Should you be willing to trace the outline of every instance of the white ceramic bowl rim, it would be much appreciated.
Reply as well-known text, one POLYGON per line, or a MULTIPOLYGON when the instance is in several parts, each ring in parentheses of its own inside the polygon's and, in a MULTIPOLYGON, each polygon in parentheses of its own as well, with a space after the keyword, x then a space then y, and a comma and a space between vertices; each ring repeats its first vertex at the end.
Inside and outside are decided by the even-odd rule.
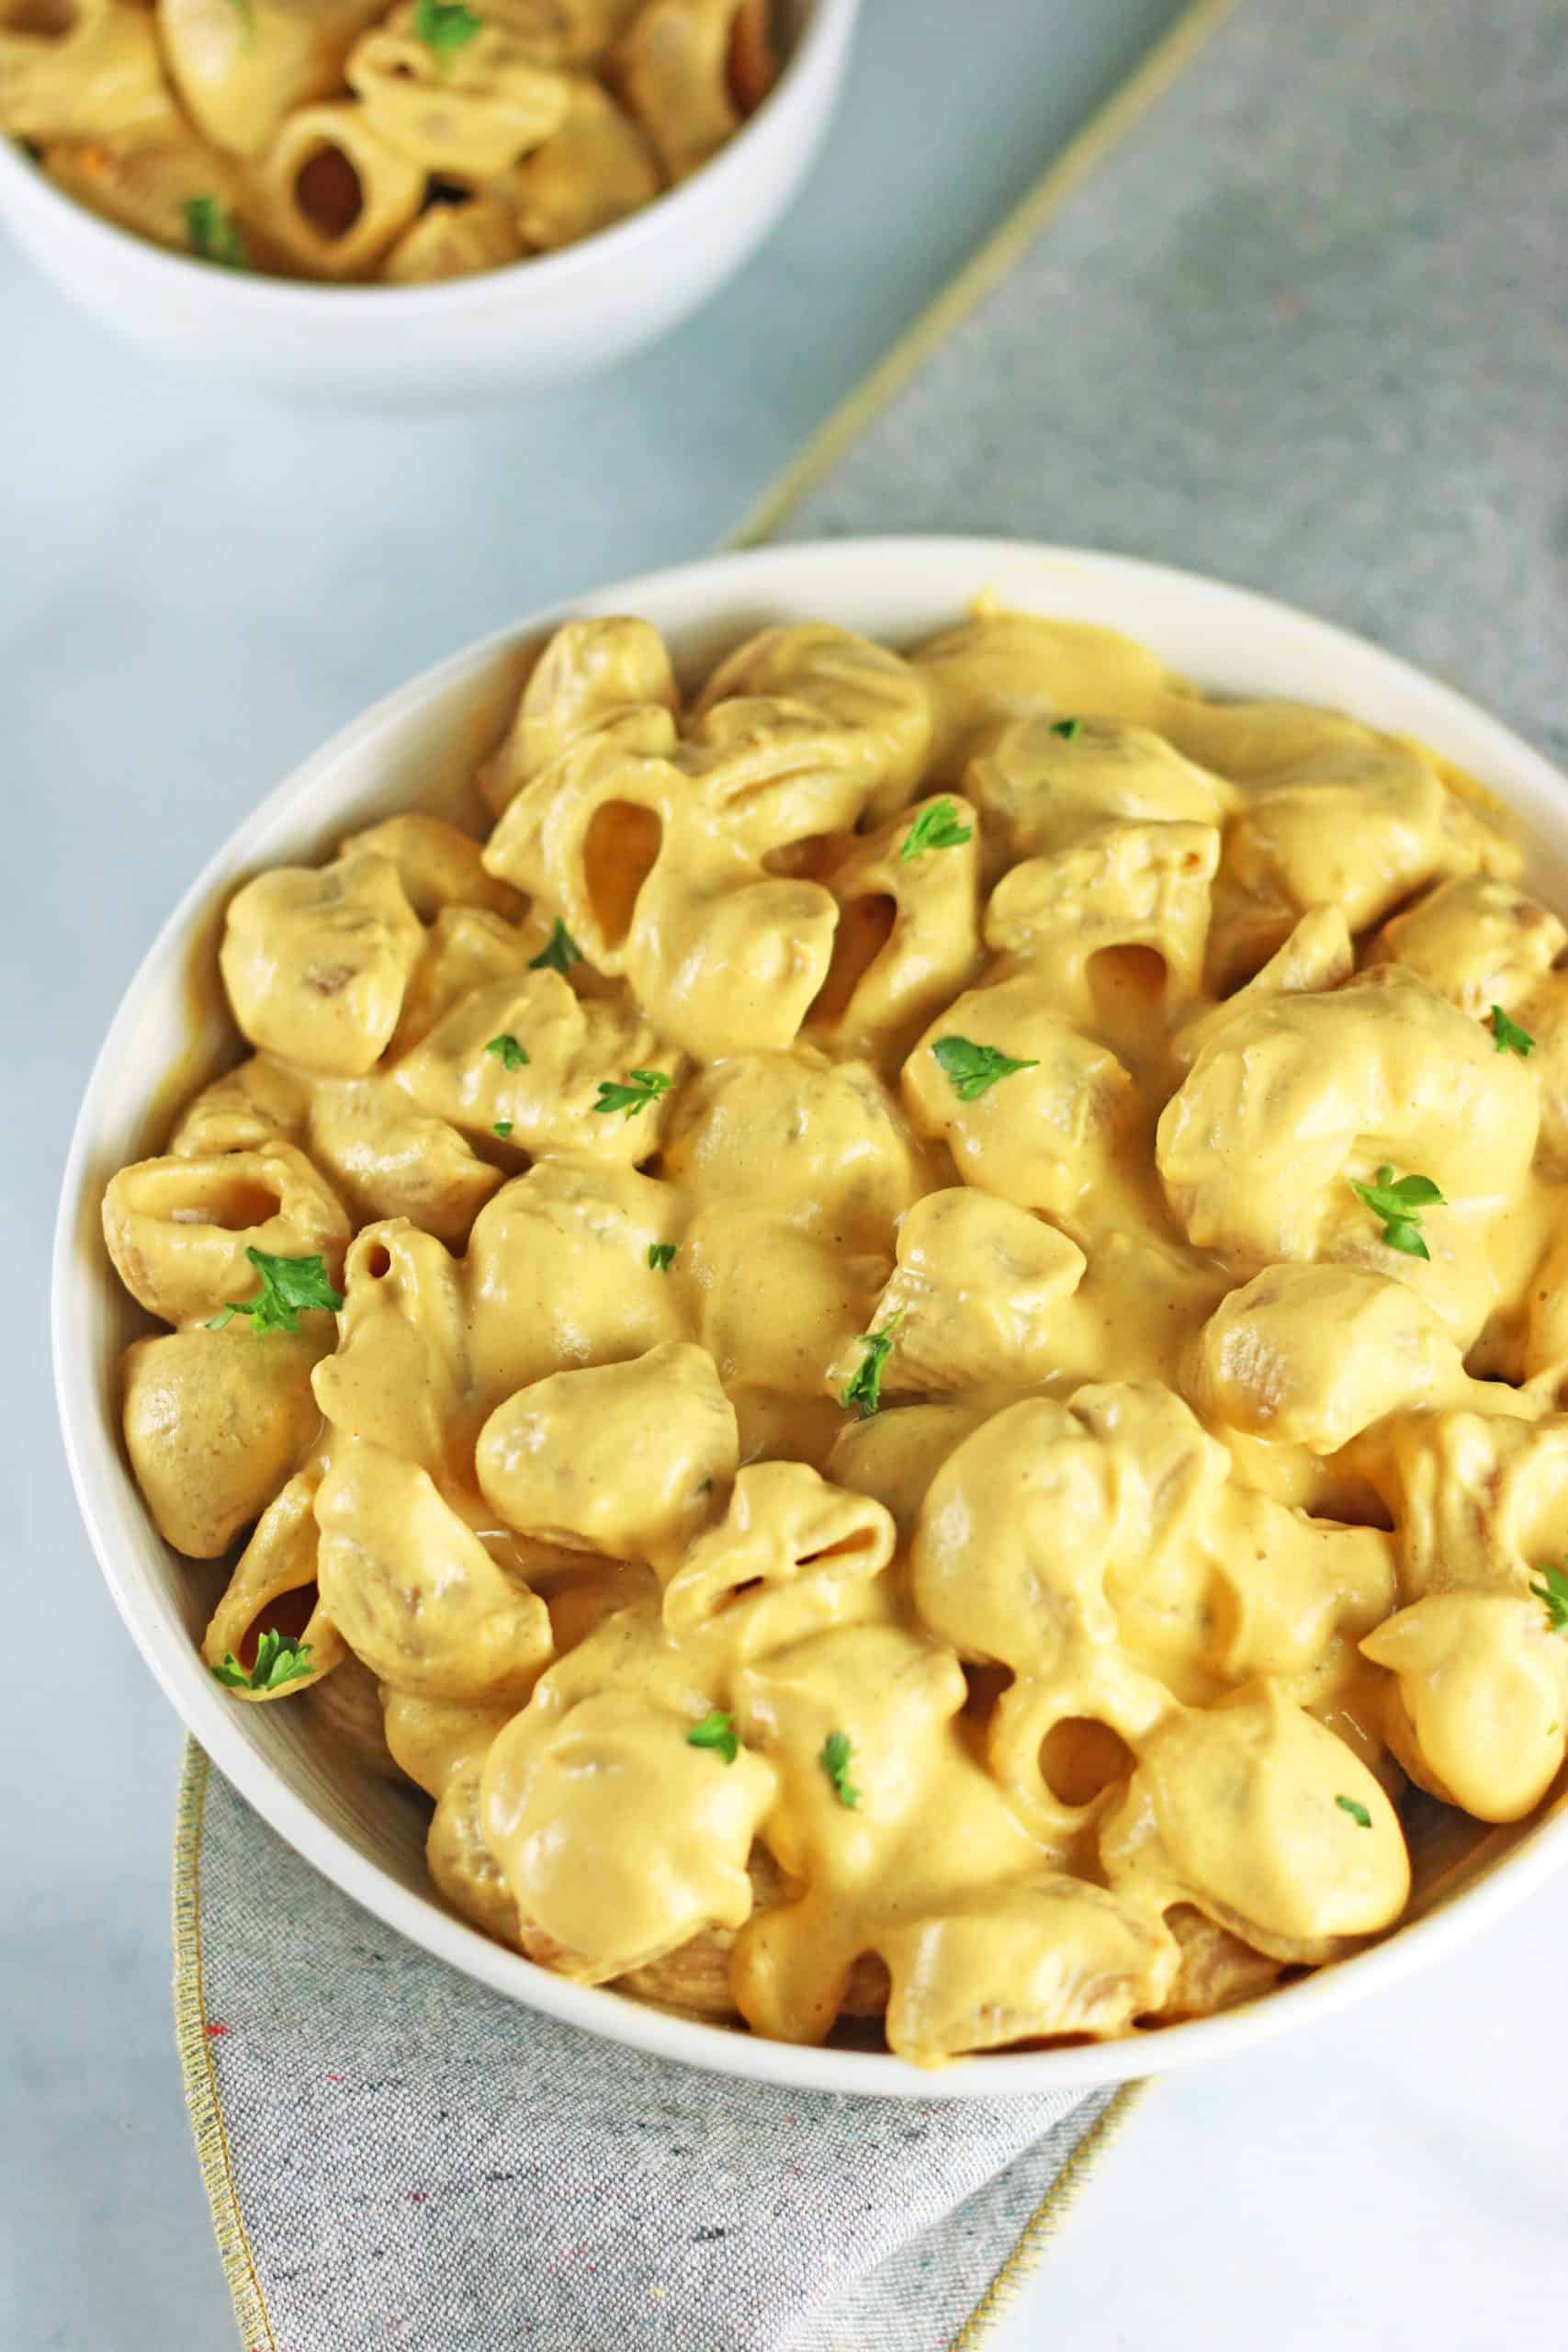
POLYGON ((752 616, 781 601, 832 617, 851 594, 834 582, 886 581, 883 601, 916 598, 939 626, 990 584, 1021 606, 1125 626, 1204 684, 1265 693, 1269 671, 1291 667, 1323 683, 1321 699, 1427 739, 1522 814, 1568 844, 1568 778, 1467 699, 1365 641, 1268 598, 1135 559, 1000 540, 912 537, 781 547, 720 557, 631 580, 525 620, 448 659, 361 715, 266 798, 204 869, 167 921, 127 990, 87 1084, 65 1166, 51 1279, 54 1370, 67 1458, 87 1530, 116 1602, 148 1665, 211 1760, 265 1820, 330 1880, 382 1921, 484 1984, 567 2023, 668 2060, 802 2089, 922 2098, 1035 2095, 1133 2078, 1234 2052, 1336 2012, 1434 1960, 1538 1887, 1568 1860, 1568 1813, 1559 1806, 1475 1883, 1385 1940, 1250 2006, 1142 2037, 1087 2046, 974 2057, 931 2074, 885 2053, 793 2046, 687 2019, 549 1973, 410 1893, 313 1812, 250 1741, 243 1710, 222 1696, 184 1632, 164 1622, 113 1541, 108 1518, 129 1484, 116 1433, 105 1421, 90 1369, 94 1283, 103 1277, 80 1256, 100 1095, 131 1046, 146 995, 221 887, 242 872, 255 837, 285 816, 309 823, 313 801, 346 752, 387 742, 440 690, 571 614, 632 612, 685 602, 707 619, 729 611, 752 616), (1193 655, 1202 643, 1215 651, 1212 667, 1193 655))
POLYGON ((377 283, 327 283, 216 268, 139 236, 68 197, 5 134, 0 132, 0 179, 6 175, 46 208, 69 214, 73 223, 103 240, 106 267, 140 266, 158 276, 204 267, 220 288, 222 300, 259 311, 340 304, 345 296, 379 309, 437 311, 494 305, 497 287, 525 284, 540 296, 609 265, 636 268, 671 231, 678 235, 690 216, 711 202, 721 202, 729 181, 746 169, 749 157, 780 111, 803 97, 827 62, 837 28, 847 37, 861 0, 809 0, 809 12, 773 88, 725 146, 690 176, 622 220, 554 253, 528 256, 502 267, 429 285, 398 286, 377 283))

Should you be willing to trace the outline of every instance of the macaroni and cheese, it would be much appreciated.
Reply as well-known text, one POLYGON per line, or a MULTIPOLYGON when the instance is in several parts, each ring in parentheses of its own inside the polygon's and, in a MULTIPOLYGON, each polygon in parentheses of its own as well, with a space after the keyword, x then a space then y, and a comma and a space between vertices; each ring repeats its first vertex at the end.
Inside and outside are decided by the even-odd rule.
POLYGON ((795 2041, 875 2035, 909 2060, 1145 2030, 1246 2001, 1395 1927, 1413 1891, 1404 1810, 1433 1801, 1490 1824, 1521 1820, 1561 1772, 1568 1712, 1568 932, 1518 885, 1519 854, 1476 790, 1427 749, 1314 707, 1213 699, 1112 633, 988 607, 907 655, 826 623, 765 628, 694 681, 636 618, 570 621, 546 645, 476 786, 489 838, 411 812, 345 838, 327 863, 260 874, 228 906, 220 969, 246 1054, 186 1106, 162 1155, 117 1174, 103 1204, 113 1263, 162 1331, 128 1350, 124 1438, 149 1510, 177 1551, 231 1564, 204 1655, 241 1704, 303 1698, 380 1769, 425 1792, 434 1883, 467 1918, 552 1971, 795 2041))
POLYGON ((76 200, 134 233, 212 264, 295 277, 415 285, 485 271, 574 243, 643 207, 708 162, 768 94, 781 65, 771 0, 0 0, 0 129, 28 144, 48 176, 76 200))

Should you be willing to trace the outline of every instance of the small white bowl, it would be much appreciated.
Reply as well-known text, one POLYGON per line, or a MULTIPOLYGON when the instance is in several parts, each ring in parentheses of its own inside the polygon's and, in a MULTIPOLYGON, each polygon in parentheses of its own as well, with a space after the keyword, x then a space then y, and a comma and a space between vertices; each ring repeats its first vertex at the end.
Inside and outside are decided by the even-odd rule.
POLYGON ((570 247, 493 271, 426 287, 332 286, 276 278, 199 264, 120 230, 62 194, 10 140, 0 134, 0 220, 69 298, 169 368, 252 390, 393 404, 536 390, 600 369, 669 330, 709 298, 762 242, 797 190, 824 133, 843 78, 860 0, 800 0, 798 35, 776 87, 729 143, 690 179, 621 222, 570 247))
MULTIPOLYGON (((510 1997, 613 2041, 719 2072, 806 2088, 918 2097, 1032 2094, 1119 2080, 1218 2056, 1321 2018, 1414 1970, 1519 1900, 1568 1858, 1563 1805, 1519 1830, 1490 1831, 1450 1815, 1454 1849, 1426 1914, 1350 1960, 1229 2014, 1106 2044, 972 2058, 933 2074, 876 2052, 794 2047, 673 2017, 606 1990, 570 1984, 490 1940, 443 1908, 424 1872, 422 1815, 413 1800, 331 1751, 304 1705, 238 1706, 210 1679, 194 1645, 223 1573, 179 1560, 158 1539, 125 1465, 115 1408, 118 1352, 145 1322, 114 1278, 100 1238, 99 1205, 107 1178, 124 1162, 161 1144, 175 1072, 188 1092, 234 1050, 215 974, 218 918, 235 885, 263 864, 318 856, 341 834, 410 804, 451 808, 509 714, 530 649, 566 612, 535 616, 434 668, 352 724, 268 797, 187 891, 131 982, 87 1084, 65 1172, 52 1277, 55 1374, 68 1458, 90 1537, 122 1616, 164 1690, 213 1761, 261 1815, 327 1878, 422 1947, 510 1997)), ((699 668, 764 621, 823 618, 905 643, 951 624, 983 589, 1016 606, 1119 628, 1157 650, 1174 667, 1214 689, 1337 706, 1382 729, 1424 737, 1522 816, 1537 844, 1530 879, 1560 906, 1568 905, 1568 781, 1516 737, 1459 695, 1378 650, 1287 607, 1194 576, 1120 558, 999 541, 914 538, 838 542, 721 557, 615 585, 570 606, 571 614, 640 613, 662 629, 681 663, 699 668)))

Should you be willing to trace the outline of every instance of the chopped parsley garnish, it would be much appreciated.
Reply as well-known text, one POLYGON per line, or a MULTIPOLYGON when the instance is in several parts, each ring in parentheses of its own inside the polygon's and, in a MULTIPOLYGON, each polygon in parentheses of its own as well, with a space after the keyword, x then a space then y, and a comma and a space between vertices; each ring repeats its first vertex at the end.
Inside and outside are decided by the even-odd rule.
POLYGON ((583 960, 582 952, 558 916, 554 922, 549 941, 538 956, 529 959, 529 969, 553 968, 564 977, 572 966, 583 960))
POLYGON ((1530 1592, 1544 1603, 1547 1610, 1550 1630, 1559 1633, 1568 1633, 1568 1574, 1555 1566, 1542 1568, 1542 1581, 1529 1586, 1530 1592))
POLYGON ((629 1074, 630 1082, 599 1081, 599 1098, 592 1107, 596 1114, 612 1114, 621 1110, 628 1119, 665 1094, 672 1081, 669 1075, 661 1071, 633 1069, 629 1074))
POLYGON ((502 1033, 488 1042, 484 1049, 486 1054, 496 1057, 508 1071, 528 1065, 529 1056, 515 1035, 509 1033, 502 1033))
POLYGON ((1371 1826, 1371 1816, 1367 1807, 1355 1799, 1343 1795, 1337 1795, 1335 1801, 1337 1807, 1351 1816, 1361 1827, 1370 1829, 1371 1826))
POLYGON ((677 1245, 667 1243, 653 1243, 649 1246, 647 1260, 649 1270, 668 1272, 675 1257, 677 1245))
POLYGON ((919 813, 904 840, 899 854, 901 861, 911 861, 928 851, 951 848, 969 842, 973 836, 973 828, 959 824, 954 802, 944 798, 932 803, 919 813))
POLYGON ((732 1715, 716 1707, 698 1724, 685 1734, 686 1743, 694 1747, 713 1749, 721 1756, 726 1764, 734 1764, 739 1751, 739 1744, 732 1715))
POLYGON ((1520 1026, 1512 1021, 1501 1006, 1495 1003, 1491 1009, 1491 1028, 1497 1052, 1510 1050, 1521 1057, 1528 1057, 1535 1046, 1536 1040, 1520 1026))
POLYGON ((847 1734, 836 1729, 828 1736, 818 1759, 829 1781, 840 1804, 848 1809, 856 1809, 860 1801, 860 1792, 851 1784, 847 1776, 852 1746, 847 1734))
POLYGON ((843 1408, 856 1407, 861 1419, 870 1419, 881 1407, 880 1388, 883 1372, 897 1326, 906 1311, 900 1308, 875 1332, 860 1335, 857 1342, 866 1351, 860 1367, 840 1396, 843 1408))
POLYGON ((483 30, 483 19, 464 5, 464 0, 416 0, 412 21, 413 35, 431 51, 442 72, 447 71, 453 58, 483 30))
POLYGON ((199 195, 185 200, 183 210, 190 250, 199 259, 217 266, 242 271, 249 269, 249 259, 239 227, 229 211, 214 196, 199 195))
POLYGON ((952 1035, 937 1040, 931 1049, 962 1102, 973 1102, 1001 1079, 1029 1068, 1038 1067, 1038 1059, 1014 1059, 997 1048, 952 1035))
POLYGON ((1394 1182, 1393 1168, 1385 1164, 1378 1169, 1376 1182, 1370 1186, 1351 1179, 1351 1190, 1384 1222, 1381 1238, 1390 1248, 1416 1258, 1429 1260, 1430 1254, 1419 1227, 1419 1213, 1425 1206, 1447 1204, 1435 1182, 1425 1175, 1412 1174, 1394 1182))
POLYGON ((493 1123, 492 1132, 497 1137, 503 1140, 510 1136, 513 1130, 513 1121, 502 1119, 493 1123))
POLYGON ((1083 720, 1077 717, 1070 717, 1052 724, 1050 732, 1066 741, 1076 741, 1082 731, 1083 720))
POLYGON ((313 1672, 310 1645, 293 1636, 267 1629, 260 1636, 254 1666, 247 1671, 231 1651, 226 1653, 221 1662, 209 1669, 216 1679, 226 1688, 256 1691, 274 1691, 313 1672))
POLYGON ((334 1312, 343 1308, 344 1297, 328 1280, 324 1260, 321 1255, 297 1258, 273 1256, 248 1246, 244 1254, 260 1277, 262 1287, 256 1297, 247 1302, 229 1302, 206 1328, 221 1330, 237 1314, 248 1317, 258 1338, 272 1329, 298 1332, 299 1312, 318 1308, 334 1312))

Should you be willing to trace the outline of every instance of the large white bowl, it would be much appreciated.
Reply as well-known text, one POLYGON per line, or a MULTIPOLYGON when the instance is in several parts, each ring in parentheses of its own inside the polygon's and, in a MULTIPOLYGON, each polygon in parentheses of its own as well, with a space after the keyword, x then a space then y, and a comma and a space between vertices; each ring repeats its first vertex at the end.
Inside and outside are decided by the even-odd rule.
MULTIPOLYGON (((1522 1897, 1568 1858, 1568 1822, 1561 1808, 1520 1830, 1486 1831, 1430 1807, 1450 1850, 1430 1857, 1427 1914, 1354 1958, 1230 2014, 1106 2045, 974 2058, 931 2075, 883 2053, 796 2048, 669 2016, 608 1991, 571 1984, 491 1941, 442 1907, 424 1873, 422 1816, 414 1801, 334 1756, 304 1705, 237 1706, 212 1682, 193 1645, 224 1573, 179 1560, 159 1541, 129 1475, 117 1431, 116 1374, 120 1347, 145 1322, 114 1278, 101 1241, 98 1202, 114 1170, 162 1140, 173 1071, 192 1088, 235 1049, 215 977, 216 919, 237 881, 266 863, 318 856, 341 833, 410 804, 460 808, 468 775, 504 724, 530 650, 560 613, 536 616, 439 665, 360 718, 275 791, 197 878, 159 935, 130 988, 87 1084, 65 1174, 53 1272, 54 1363, 67 1452, 86 1525, 117 1604, 165 1692, 215 1763, 265 1818, 336 1885, 426 1950, 518 2001, 612 2040, 714 2070, 806 2087, 906 2096, 1024 2094, 1122 2079, 1220 2054, 1320 2018, 1431 1959, 1522 1897)), ((1568 905, 1568 781, 1511 733, 1449 689, 1324 623, 1237 589, 1124 559, 1010 543, 934 538, 851 541, 723 557, 618 584, 568 607, 571 613, 640 613, 664 631, 681 662, 699 666, 764 621, 823 617, 897 641, 945 627, 985 588, 1016 606, 1122 628, 1213 689, 1330 703, 1385 729, 1418 734, 1471 771, 1524 819, 1538 845, 1532 878, 1559 905, 1568 905)))
POLYGON ((689 180, 626 220, 563 251, 458 280, 412 288, 303 283, 203 266, 116 228, 63 194, 8 140, 0 134, 0 220, 71 300, 170 368, 252 390, 390 404, 537 389, 602 368, 667 331, 702 304, 755 251, 791 199, 814 157, 843 78, 860 0, 798 0, 799 34, 778 85, 728 146, 689 180))

